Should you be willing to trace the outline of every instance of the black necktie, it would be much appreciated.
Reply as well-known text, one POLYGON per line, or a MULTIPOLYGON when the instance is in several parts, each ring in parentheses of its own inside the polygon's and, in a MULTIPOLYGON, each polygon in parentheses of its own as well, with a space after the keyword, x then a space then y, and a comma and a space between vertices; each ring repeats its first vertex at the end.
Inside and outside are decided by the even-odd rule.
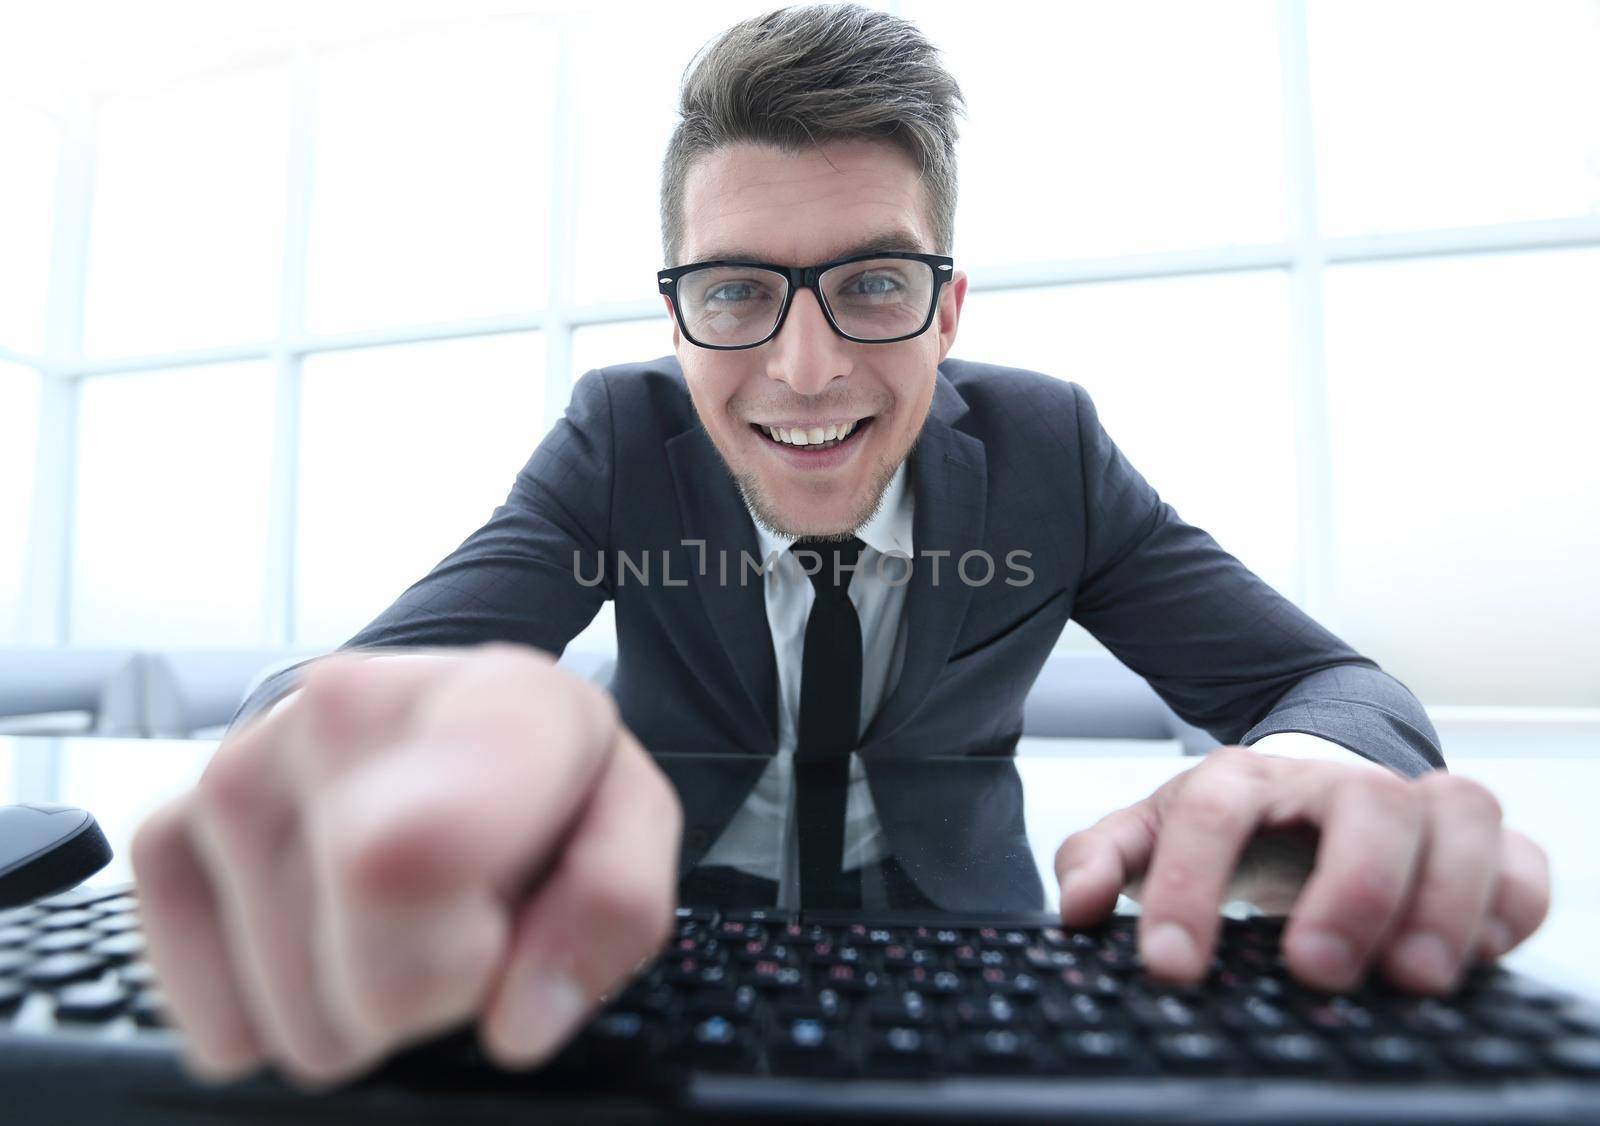
MULTIPOLYGON (((843 542, 798 542, 792 550, 815 553, 822 562, 810 576, 816 595, 806 626, 802 667, 797 751, 795 758, 800 849, 801 905, 807 907, 855 907, 857 895, 842 871, 844 832, 850 754, 857 744, 861 703, 862 643, 859 619, 847 592, 863 543, 854 537, 843 542)), ((803 566, 810 568, 813 557, 800 555, 803 566)))

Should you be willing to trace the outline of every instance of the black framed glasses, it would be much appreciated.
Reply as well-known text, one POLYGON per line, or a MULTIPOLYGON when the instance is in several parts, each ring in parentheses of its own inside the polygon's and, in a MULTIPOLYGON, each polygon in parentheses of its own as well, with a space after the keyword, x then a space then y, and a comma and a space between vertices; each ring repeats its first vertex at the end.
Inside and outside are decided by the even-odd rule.
POLYGON ((849 257, 802 268, 741 260, 715 260, 668 268, 657 273, 660 291, 668 295, 680 329, 698 347, 723 350, 754 348, 769 341, 780 331, 798 289, 811 288, 831 328, 844 339, 864 343, 892 343, 921 335, 932 322, 941 287, 954 274, 952 257, 909 252, 883 252, 849 257))

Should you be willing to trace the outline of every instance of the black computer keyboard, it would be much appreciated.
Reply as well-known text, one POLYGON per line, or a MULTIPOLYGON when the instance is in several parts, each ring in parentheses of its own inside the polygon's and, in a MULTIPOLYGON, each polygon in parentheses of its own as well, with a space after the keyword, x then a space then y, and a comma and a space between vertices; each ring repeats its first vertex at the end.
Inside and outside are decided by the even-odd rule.
MULTIPOLYGON (((798 1077, 907 1078, 964 1076, 1193 1077, 1288 1076, 1364 1083, 1485 1081, 1550 1078, 1600 1083, 1600 1007, 1501 969, 1478 969, 1456 995, 1444 999, 1409 996, 1377 985, 1334 997, 1294 983, 1278 955, 1281 920, 1226 921, 1209 981, 1196 988, 1171 988, 1142 973, 1132 919, 1121 917, 1093 930, 1072 931, 1035 919, 985 922, 886 916, 872 923, 851 915, 683 907, 667 950, 611 1002, 537 1079, 550 1088, 658 1088, 689 1072, 798 1077)), ((159 989, 142 954, 135 899, 128 887, 71 892, 0 914, 0 1064, 12 1046, 42 1037, 92 1039, 101 1058, 119 1046, 170 1044, 159 989)), ((447 1089, 501 1081, 467 1029, 406 1052, 366 1082, 447 1089)))

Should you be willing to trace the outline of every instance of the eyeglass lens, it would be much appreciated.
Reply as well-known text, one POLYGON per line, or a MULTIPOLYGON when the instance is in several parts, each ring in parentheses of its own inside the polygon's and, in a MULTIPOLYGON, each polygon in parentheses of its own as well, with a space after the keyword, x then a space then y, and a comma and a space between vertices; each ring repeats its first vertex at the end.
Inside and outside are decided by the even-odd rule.
MULTIPOLYGON (((829 268, 817 280, 822 299, 839 328, 847 335, 864 341, 889 340, 915 333, 929 317, 935 283, 933 268, 924 262, 890 258, 852 262, 829 268)), ((777 272, 752 267, 714 266, 685 273, 675 288, 688 335, 697 343, 713 346, 748 345, 762 340, 772 332, 788 296, 788 279, 777 272)))

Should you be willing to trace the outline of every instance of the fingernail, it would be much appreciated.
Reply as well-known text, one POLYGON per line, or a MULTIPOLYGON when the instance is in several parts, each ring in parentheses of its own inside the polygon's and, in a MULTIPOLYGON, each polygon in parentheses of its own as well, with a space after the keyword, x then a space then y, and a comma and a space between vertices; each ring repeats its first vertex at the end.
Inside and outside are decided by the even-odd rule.
POLYGON ((1328 931, 1311 931, 1297 938, 1296 944, 1305 959, 1312 963, 1321 981, 1337 986, 1343 986, 1351 983, 1357 972, 1356 960, 1351 946, 1343 937, 1328 931))
POLYGON ((1509 950, 1512 944, 1512 937, 1508 926, 1503 922, 1497 919, 1489 919, 1484 925, 1482 939, 1492 958, 1498 958, 1509 950))
POLYGON ((1185 928, 1175 923, 1163 923, 1153 928, 1143 941, 1143 958, 1146 964, 1158 969, 1190 973, 1200 958, 1195 943, 1185 928))
POLYGON ((1396 958, 1406 971, 1418 979, 1428 988, 1441 991, 1449 989, 1454 983, 1456 969, 1448 948, 1439 936, 1430 932, 1419 932, 1406 937, 1397 948, 1396 958))
POLYGON ((575 1029, 589 1007, 587 996, 574 980, 564 974, 552 972, 536 977, 510 1008, 507 1021, 507 1047, 521 1063, 530 1064, 539 1062, 552 1053, 575 1029))

